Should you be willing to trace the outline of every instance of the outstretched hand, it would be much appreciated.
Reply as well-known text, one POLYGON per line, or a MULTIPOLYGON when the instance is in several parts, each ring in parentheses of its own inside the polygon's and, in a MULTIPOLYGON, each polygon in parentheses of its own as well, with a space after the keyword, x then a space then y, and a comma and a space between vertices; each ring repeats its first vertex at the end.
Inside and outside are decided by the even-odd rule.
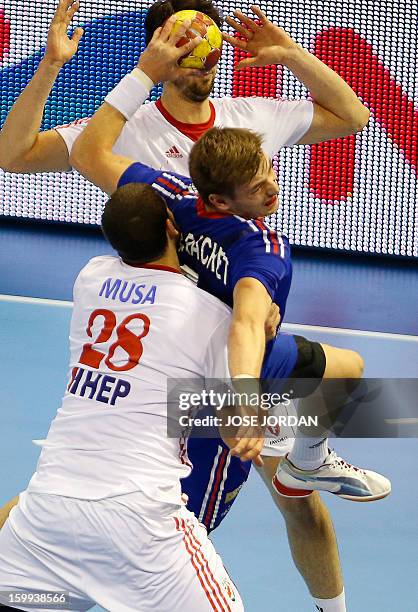
POLYGON ((261 454, 263 449, 264 439, 260 433, 260 436, 255 438, 223 438, 224 442, 229 446, 231 454, 240 458, 242 462, 251 460, 257 467, 263 467, 264 463, 261 454))
POLYGON ((49 29, 45 54, 45 58, 50 62, 61 66, 72 59, 78 49, 79 42, 83 34, 83 28, 76 28, 71 37, 68 36, 67 30, 75 14, 79 9, 79 2, 74 2, 74 0, 60 0, 49 29))
POLYGON ((178 42, 184 35, 191 25, 191 20, 185 20, 179 27, 176 32, 173 32, 173 27, 177 19, 177 15, 172 15, 165 23, 164 25, 156 30, 153 37, 145 51, 142 53, 137 66, 144 72, 156 83, 162 81, 172 81, 184 75, 188 70, 180 67, 178 63, 180 59, 189 53, 201 43, 202 39, 199 35, 181 47, 176 46, 178 42))
POLYGON ((264 433, 260 423, 260 419, 252 407, 242 405, 235 407, 235 412, 230 410, 225 413, 221 413, 222 423, 219 427, 219 431, 222 438, 225 443, 230 449, 231 454, 238 457, 243 461, 251 460, 259 467, 263 467, 263 461, 261 455, 263 449, 264 439, 264 433), (229 423, 228 415, 234 417, 233 423, 229 423))
POLYGON ((238 69, 253 67, 260 67, 275 64, 285 64, 290 52, 297 46, 297 43, 281 28, 273 24, 259 7, 254 5, 250 7, 252 12, 257 16, 257 20, 251 19, 238 10, 233 12, 239 21, 231 17, 227 17, 227 22, 243 38, 237 38, 223 33, 223 38, 234 47, 251 54, 252 58, 247 58, 241 61, 237 66, 238 69))

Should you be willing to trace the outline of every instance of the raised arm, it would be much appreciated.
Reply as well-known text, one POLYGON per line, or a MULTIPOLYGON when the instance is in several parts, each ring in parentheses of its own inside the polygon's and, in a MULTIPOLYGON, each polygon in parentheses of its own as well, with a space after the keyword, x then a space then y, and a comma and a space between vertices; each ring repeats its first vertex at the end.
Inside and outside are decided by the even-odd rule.
POLYGON ((253 5, 251 9, 258 19, 259 23, 246 16, 239 10, 235 11, 235 15, 239 21, 228 17, 227 22, 239 33, 243 36, 243 40, 224 34, 224 38, 234 47, 250 53, 253 57, 242 60, 238 65, 238 69, 279 64, 286 66, 308 89, 314 101, 314 116, 310 128, 297 144, 311 144, 345 136, 358 132, 366 126, 371 113, 361 102, 355 93, 339 75, 289 37, 285 31, 271 22, 259 7, 253 5))
POLYGON ((79 3, 72 0, 61 0, 59 4, 49 30, 45 55, 32 79, 14 104, 0 133, 0 166, 4 171, 26 173, 57 171, 65 171, 70 169, 67 148, 61 136, 54 130, 39 133, 46 101, 62 66, 72 58, 76 52, 83 31, 80 27, 76 29, 70 39, 67 34, 67 29, 74 15, 79 7, 79 3))
POLYGON ((152 87, 156 82, 174 80, 184 74, 185 69, 178 66, 178 60, 201 42, 201 38, 197 37, 182 47, 177 49, 176 44, 190 25, 190 21, 185 21, 175 34, 172 30, 177 16, 171 16, 162 27, 156 30, 150 43, 139 59, 137 67, 119 83, 109 95, 90 121, 87 127, 78 138, 72 150, 70 161, 71 165, 92 182, 108 194, 113 193, 117 188, 120 177, 133 162, 130 158, 114 154, 113 147, 125 124, 147 98, 152 87))

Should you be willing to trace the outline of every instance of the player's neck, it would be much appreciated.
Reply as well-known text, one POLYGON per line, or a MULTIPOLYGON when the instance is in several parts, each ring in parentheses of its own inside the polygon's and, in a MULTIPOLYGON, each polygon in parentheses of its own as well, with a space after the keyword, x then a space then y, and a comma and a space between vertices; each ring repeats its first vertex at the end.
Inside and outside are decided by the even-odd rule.
POLYGON ((175 241, 170 240, 165 253, 161 257, 154 261, 149 263, 152 265, 166 267, 174 269, 180 272, 180 265, 177 253, 177 246, 175 241))
POLYGON ((200 124, 208 122, 211 116, 211 108, 209 99, 207 99, 202 102, 194 102, 183 96, 175 89, 166 85, 162 94, 161 101, 164 107, 176 121, 183 123, 194 124, 200 124))
POLYGON ((177 252, 177 245, 175 240, 170 240, 166 250, 164 254, 159 258, 155 260, 147 262, 146 264, 139 264, 132 262, 123 259, 124 263, 133 267, 166 268, 170 269, 174 271, 181 272, 181 270, 177 252))

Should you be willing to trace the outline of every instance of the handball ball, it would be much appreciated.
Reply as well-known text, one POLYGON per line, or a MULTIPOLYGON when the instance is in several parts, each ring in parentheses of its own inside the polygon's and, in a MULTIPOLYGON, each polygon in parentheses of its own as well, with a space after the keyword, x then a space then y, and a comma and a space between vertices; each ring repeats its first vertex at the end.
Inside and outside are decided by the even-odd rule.
POLYGON ((202 41, 193 51, 182 58, 179 63, 181 67, 193 69, 208 70, 212 69, 218 62, 221 56, 222 44, 223 41, 221 32, 215 22, 208 16, 198 11, 192 10, 184 10, 176 13, 177 20, 172 28, 174 33, 185 20, 191 20, 191 25, 184 35, 178 42, 176 46, 180 47, 186 44, 197 36, 202 36, 202 41))

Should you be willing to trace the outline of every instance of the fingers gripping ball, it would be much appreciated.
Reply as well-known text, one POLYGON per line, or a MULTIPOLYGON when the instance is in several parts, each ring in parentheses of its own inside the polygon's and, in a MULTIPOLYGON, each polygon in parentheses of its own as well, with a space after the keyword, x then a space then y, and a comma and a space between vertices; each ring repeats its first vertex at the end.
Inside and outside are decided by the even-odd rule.
POLYGON ((221 56, 222 44, 222 34, 215 22, 208 16, 198 11, 190 10, 184 10, 176 13, 177 20, 174 25, 173 29, 174 33, 186 19, 192 22, 190 27, 182 38, 177 42, 177 47, 181 47, 197 36, 201 36, 203 40, 193 51, 182 58, 179 63, 181 67, 188 68, 206 70, 212 69, 218 62, 221 56))

